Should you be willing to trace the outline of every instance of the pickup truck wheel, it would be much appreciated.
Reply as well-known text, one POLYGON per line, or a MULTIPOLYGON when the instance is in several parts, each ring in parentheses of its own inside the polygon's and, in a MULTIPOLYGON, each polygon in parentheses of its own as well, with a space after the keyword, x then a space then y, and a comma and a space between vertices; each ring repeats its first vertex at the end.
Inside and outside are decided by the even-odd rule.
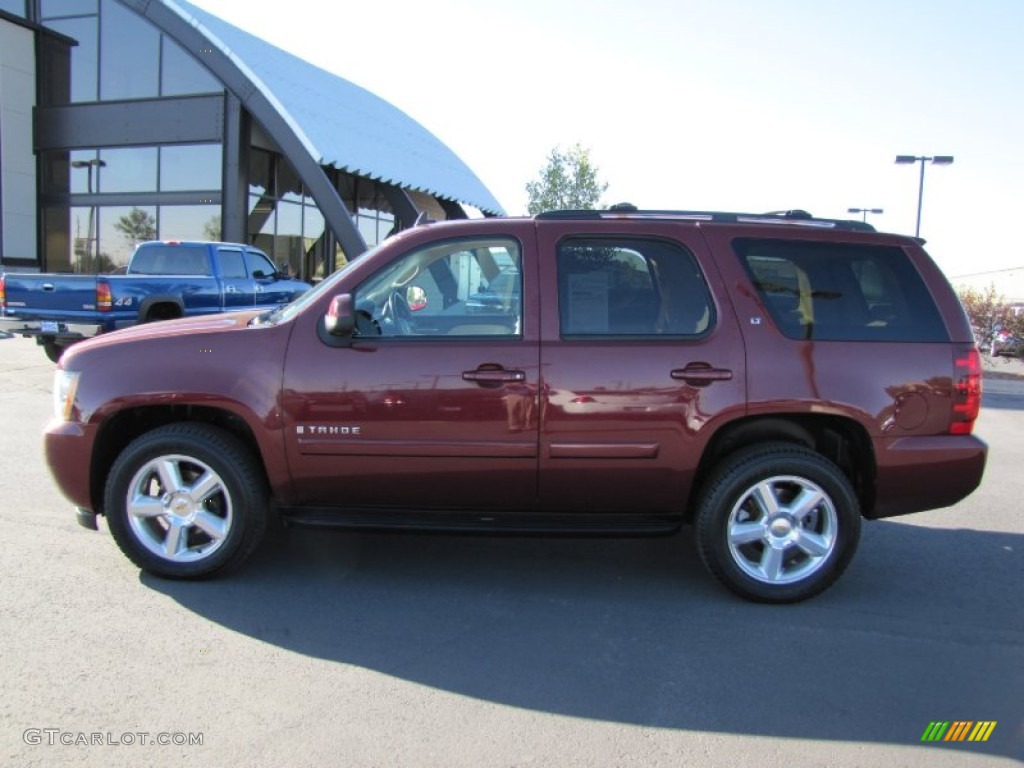
POLYGON ((803 447, 785 443, 769 443, 744 449, 726 458, 705 483, 696 511, 696 539, 702 560, 711 573, 733 592, 753 601, 776 603, 796 602, 817 595, 831 585, 841 575, 854 555, 860 536, 860 512, 856 494, 844 472, 820 455, 803 447))
POLYGON ((65 347, 53 341, 45 341, 43 344, 43 350, 49 360, 54 363, 57 363, 65 349, 65 347))
POLYGON ((128 445, 114 463, 105 487, 105 511, 111 533, 124 553, 142 569, 167 578, 201 578, 240 565, 258 545, 266 528, 267 508, 265 484, 258 463, 241 442, 227 432, 208 425, 184 423, 165 426, 146 433, 128 445))

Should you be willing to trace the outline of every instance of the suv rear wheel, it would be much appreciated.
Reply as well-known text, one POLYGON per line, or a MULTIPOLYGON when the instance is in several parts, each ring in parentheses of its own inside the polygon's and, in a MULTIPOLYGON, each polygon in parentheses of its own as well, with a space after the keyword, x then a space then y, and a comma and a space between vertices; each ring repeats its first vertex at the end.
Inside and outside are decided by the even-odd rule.
POLYGON ((728 456, 710 476, 699 498, 696 516, 696 533, 700 556, 709 570, 732 591, 751 600, 776 603, 794 602, 812 597, 829 587, 844 571, 857 547, 860 530, 860 512, 856 494, 844 473, 827 459, 809 449, 786 443, 767 443, 745 449, 728 456))
POLYGON ((262 473, 251 453, 233 435, 209 425, 184 423, 165 426, 146 433, 128 445, 115 462, 105 487, 105 511, 111 533, 124 553, 142 569, 167 578, 200 578, 239 565, 258 545, 266 526, 267 510, 262 473))

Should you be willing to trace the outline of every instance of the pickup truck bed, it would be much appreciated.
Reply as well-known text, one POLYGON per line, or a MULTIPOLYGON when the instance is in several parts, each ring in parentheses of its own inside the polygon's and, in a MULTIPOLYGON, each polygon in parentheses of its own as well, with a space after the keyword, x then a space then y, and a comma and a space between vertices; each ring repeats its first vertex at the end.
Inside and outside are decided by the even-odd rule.
POLYGON ((81 340, 141 323, 231 311, 272 308, 289 302, 309 289, 308 284, 283 277, 263 253, 245 245, 221 243, 148 242, 138 245, 125 275, 94 275, 13 273, 0 276, 0 330, 36 338, 55 362, 66 346, 81 340))

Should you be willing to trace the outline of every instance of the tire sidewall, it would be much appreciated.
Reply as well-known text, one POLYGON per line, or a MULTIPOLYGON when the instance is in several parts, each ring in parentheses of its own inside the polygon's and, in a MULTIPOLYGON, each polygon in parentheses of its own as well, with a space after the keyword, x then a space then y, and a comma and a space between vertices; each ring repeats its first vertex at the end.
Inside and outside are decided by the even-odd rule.
POLYGON ((254 485, 254 462, 239 442, 226 432, 206 425, 179 424, 159 428, 136 439, 125 448, 114 463, 105 485, 104 506, 109 529, 122 551, 140 568, 160 576, 179 579, 201 578, 235 565, 247 556, 263 531, 265 501, 258 485, 254 485), (156 555, 140 541, 130 521, 126 501, 130 486, 137 472, 156 457, 178 455, 192 458, 206 465, 220 477, 231 503, 232 520, 228 533, 219 547, 207 557, 191 562, 174 562, 156 555))
POLYGON ((49 360, 54 363, 58 363, 66 347, 54 341, 48 341, 43 343, 43 347, 44 353, 49 360))
POLYGON ((697 511, 697 539, 702 560, 715 576, 737 594, 756 601, 785 603, 799 601, 815 596, 835 582, 849 564, 856 550, 860 532, 860 508, 853 488, 840 469, 820 455, 802 447, 772 445, 766 447, 745 449, 726 461, 722 468, 709 480, 697 511), (757 483, 768 478, 787 475, 805 479, 822 488, 836 512, 836 533, 834 547, 823 566, 800 581, 784 584, 767 584, 752 577, 741 569, 730 550, 728 539, 729 518, 736 504, 757 483))

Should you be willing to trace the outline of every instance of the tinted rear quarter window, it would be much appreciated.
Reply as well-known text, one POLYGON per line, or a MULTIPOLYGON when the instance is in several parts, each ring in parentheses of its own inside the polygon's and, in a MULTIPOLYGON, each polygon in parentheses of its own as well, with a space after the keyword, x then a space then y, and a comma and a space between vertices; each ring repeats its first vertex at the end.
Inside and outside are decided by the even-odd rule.
POLYGON ((737 239, 734 247, 776 325, 788 338, 845 341, 933 342, 949 341, 949 337, 938 310, 920 275, 901 247, 794 241, 737 239))

